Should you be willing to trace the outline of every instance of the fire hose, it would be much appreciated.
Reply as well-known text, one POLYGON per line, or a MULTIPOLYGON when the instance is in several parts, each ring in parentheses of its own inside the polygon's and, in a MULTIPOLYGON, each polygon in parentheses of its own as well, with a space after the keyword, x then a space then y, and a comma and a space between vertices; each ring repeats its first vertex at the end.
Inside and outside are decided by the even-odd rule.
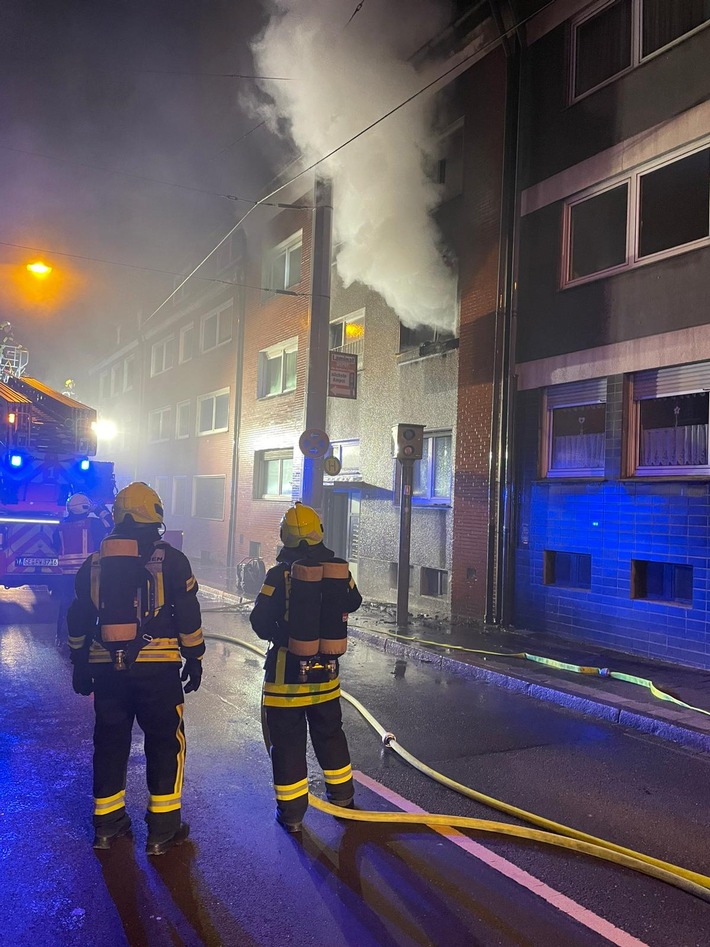
MULTIPOLYGON (((629 868, 672 885, 710 903, 710 877, 578 830, 494 798, 455 781, 428 766, 401 746, 393 733, 385 729, 360 702, 342 689, 341 696, 368 722, 381 738, 383 745, 420 772, 444 786, 481 804, 539 828, 529 828, 488 820, 439 814, 418 814, 344 809, 330 804, 309 793, 309 804, 322 812, 347 820, 375 823, 448 826, 530 840, 581 853, 629 868)), ((226 642, 249 650, 263 658, 264 651, 251 643, 229 636, 206 632, 204 637, 226 642)))

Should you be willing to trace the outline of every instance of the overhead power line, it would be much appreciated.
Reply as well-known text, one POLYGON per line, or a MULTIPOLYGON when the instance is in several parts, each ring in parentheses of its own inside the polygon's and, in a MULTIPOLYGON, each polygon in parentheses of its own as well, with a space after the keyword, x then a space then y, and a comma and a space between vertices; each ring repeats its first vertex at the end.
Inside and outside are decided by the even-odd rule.
POLYGON ((139 72, 144 74, 171 75, 191 77, 227 78, 232 79, 260 80, 279 81, 291 81, 291 77, 262 76, 236 73, 226 73, 194 72, 188 71, 157 70, 140 70, 139 72))
MULTIPOLYGON (((41 158, 69 165, 73 165, 103 172, 109 174, 128 177, 163 186, 176 188, 241 203, 256 204, 255 200, 245 198, 230 194, 213 191, 189 185, 158 179, 137 173, 93 164, 74 159, 70 159, 29 150, 17 148, 9 145, 0 144, 0 149, 12 152, 41 158)), ((269 206, 281 207, 285 209, 293 205, 275 203, 269 206)), ((247 132, 243 138, 251 132, 247 132)))
POLYGON ((274 206, 268 202, 278 193, 328 160, 344 148, 358 139, 437 84, 448 75, 457 70, 472 58, 478 57, 487 50, 494 47, 504 38, 514 33, 529 20, 549 7, 555 0, 548 0, 544 6, 520 20, 507 30, 501 31, 496 38, 473 51, 458 61, 378 118, 335 148, 300 171, 291 178, 277 187, 262 198, 256 201, 218 243, 193 269, 163 302, 148 316, 144 323, 152 319, 195 274, 239 227, 258 206, 274 206))

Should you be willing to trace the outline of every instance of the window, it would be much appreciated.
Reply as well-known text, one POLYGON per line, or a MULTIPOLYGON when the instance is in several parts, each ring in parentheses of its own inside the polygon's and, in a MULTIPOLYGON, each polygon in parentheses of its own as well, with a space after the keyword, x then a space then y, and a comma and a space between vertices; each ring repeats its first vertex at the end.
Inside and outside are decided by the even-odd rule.
POLYGON ((600 87, 647 58, 700 28, 710 20, 710 3, 705 0, 607 0, 580 15, 572 24, 572 54, 571 100, 576 99, 600 87))
POLYGON ((544 550, 543 569, 543 584, 587 590, 591 589, 591 554, 561 551, 544 550))
POLYGON ((100 399, 104 399, 108 397, 109 373, 107 372, 102 372, 99 377, 99 395, 100 399))
POLYGON ((170 437, 171 411, 171 407, 169 406, 150 412, 148 418, 149 442, 167 441, 170 437))
POLYGON ((296 285, 301 282, 302 272, 302 231, 274 249, 267 255, 265 269, 265 290, 272 291, 284 290, 296 285))
POLYGON ((250 540, 249 543, 249 557, 254 558, 261 558, 261 542, 250 540))
MULTIPOLYGON (((390 562, 388 571, 389 587, 391 589, 396 589, 398 586, 398 570, 399 566, 398 562, 390 562)), ((412 587, 414 575, 414 566, 410 565, 409 572, 409 585, 412 587)))
POLYGON ((327 456, 334 456, 341 462, 341 468, 340 472, 337 476, 341 477, 346 476, 354 477, 360 474, 360 440, 353 440, 351 441, 331 442, 327 456))
POLYGON ((293 468, 293 450, 285 450, 265 451, 257 454, 255 469, 255 494, 257 498, 276 498, 280 499, 291 496, 293 468))
POLYGON ((170 496, 171 478, 167 476, 157 476, 155 479, 155 489, 162 501, 162 505, 164 510, 170 509, 170 496))
POLYGON ((570 280, 601 272, 627 263, 627 218, 628 184, 624 184, 570 206, 570 280))
POLYGON ((190 436, 191 422, 191 401, 185 401, 177 404, 176 409, 176 439, 183 439, 190 436))
POLYGON ((437 329, 427 326, 419 326, 415 328, 411 328, 400 324, 400 351, 413 347, 420 348, 429 344, 446 341, 454 338, 453 333, 443 330, 437 329))
POLYGON ((153 344, 151 352, 151 376, 155 376, 172 368, 175 361, 176 338, 172 337, 153 344))
POLYGON ((632 26, 632 0, 617 0, 586 17, 574 27, 574 99, 597 87, 631 66, 632 58, 631 30, 632 26))
POLYGON ((229 388, 198 397, 197 402, 197 435, 203 435, 227 431, 229 426, 229 388))
POLYGON ((638 256, 643 257, 706 238, 709 234, 710 182, 710 149, 706 149, 641 176, 639 196, 639 239, 638 256))
POLYGON ((693 581, 693 570, 691 565, 639 560, 631 560, 631 598, 673 603, 687 607, 692 607, 693 581))
POLYGON ((189 482, 186 476, 173 477, 172 502, 172 514, 176 516, 183 516, 187 515, 189 507, 189 482))
POLYGON ((565 235, 563 273, 563 285, 595 278, 625 268, 708 244, 710 240, 710 146, 659 164, 650 162, 632 172, 626 180, 614 186, 605 185, 568 201, 565 210, 565 235))
POLYGON ((631 475, 708 475, 710 471, 708 442, 709 418, 710 363, 696 363, 637 373, 632 380, 632 395, 629 405, 629 441, 627 445, 627 472, 631 475))
POLYGON ((291 391, 296 388, 297 374, 297 360, 298 340, 295 338, 283 343, 260 352, 258 358, 258 397, 263 398, 291 391))
POLYGON ((606 399, 606 379, 602 378, 548 388, 545 393, 542 442, 544 446, 544 453, 541 472, 543 477, 584 477, 603 476, 605 460, 606 399))
POLYGON ((425 434, 424 439, 423 459, 414 462, 413 491, 413 497, 425 501, 450 503, 451 495, 452 453, 452 437, 450 432, 439 434, 425 434))
POLYGON ((191 323, 180 330, 179 345, 179 362, 183 363, 193 358, 196 353, 196 330, 194 324, 191 323))
POLYGON ((129 356, 125 361, 124 365, 123 386, 124 391, 129 391, 133 389, 135 383, 136 361, 136 356, 129 356))
POLYGON ((226 478, 222 475, 216 476, 209 476, 194 476, 193 481, 193 506, 192 513, 195 517, 212 520, 224 520, 224 499, 226 478))
POLYGON ((420 573, 420 593, 422 596, 445 597, 448 593, 448 572, 444 570, 422 567, 420 573))
POLYGON ((440 157, 436 165, 436 182, 442 186, 441 201, 445 202, 462 193, 463 188, 464 127, 462 118, 447 129, 440 138, 440 157))
POLYGON ((363 368, 364 341, 365 329, 364 320, 365 310, 361 309, 347 316, 335 320, 330 323, 329 336, 329 350, 349 354, 354 354, 358 356, 358 372, 363 368))
POLYGON ((204 317, 202 324, 202 351, 205 352, 227 342, 231 339, 232 325, 232 314, 231 305, 227 308, 214 312, 204 317))

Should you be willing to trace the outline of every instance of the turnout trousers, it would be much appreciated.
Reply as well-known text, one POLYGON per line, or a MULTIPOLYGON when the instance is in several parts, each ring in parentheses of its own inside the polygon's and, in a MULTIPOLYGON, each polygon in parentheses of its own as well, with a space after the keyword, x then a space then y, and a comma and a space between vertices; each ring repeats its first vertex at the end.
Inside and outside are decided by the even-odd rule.
POLYGON ((272 764, 277 809, 284 822, 301 823, 308 806, 307 741, 308 732, 316 756, 324 774, 327 798, 334 804, 347 807, 352 801, 354 792, 350 756, 346 737, 342 727, 339 679, 314 681, 303 684, 288 684, 283 680, 290 677, 291 655, 285 656, 286 649, 279 649, 280 653, 274 673, 267 671, 263 695, 263 709, 272 764))
POLYGON ((115 671, 112 665, 90 665, 95 684, 94 698, 95 718, 93 767, 94 827, 105 834, 111 834, 128 820, 125 805, 126 779, 134 719, 143 731, 149 798, 145 817, 151 841, 163 841, 174 834, 181 825, 181 799, 186 745, 183 718, 183 692, 180 680, 180 664, 136 663, 127 671, 115 671))

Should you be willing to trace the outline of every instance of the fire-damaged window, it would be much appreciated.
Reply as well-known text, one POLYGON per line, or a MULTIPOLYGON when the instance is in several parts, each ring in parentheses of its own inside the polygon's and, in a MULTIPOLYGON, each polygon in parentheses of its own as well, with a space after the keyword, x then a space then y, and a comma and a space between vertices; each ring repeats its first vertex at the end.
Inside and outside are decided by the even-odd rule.
POLYGON ((570 97, 572 101, 599 88, 651 56, 688 36, 710 21, 710 4, 705 0, 601 0, 572 21, 570 97))
POLYGON ((462 193, 463 189, 464 122, 462 117, 444 130, 439 139, 439 156, 436 162, 434 178, 436 182, 442 186, 441 199, 443 203, 462 193))
POLYGON ((554 386, 546 389, 543 400, 541 476, 546 477, 600 477, 604 475, 605 457, 606 404, 606 378, 601 378, 565 385, 554 386))
POLYGON ((255 457, 254 476, 254 498, 279 499, 291 496, 291 492, 293 469, 293 449, 258 451, 255 457))
POLYGON ((193 493, 192 516, 212 520, 224 520, 225 487, 226 479, 224 475, 199 475, 193 477, 193 493))
POLYGON ((625 176, 625 180, 600 184, 568 199, 565 207, 562 276, 562 286, 609 275, 624 269, 707 245, 710 240, 710 139, 706 139, 704 146, 688 154, 677 154, 669 160, 648 162, 625 176))
POLYGON ((695 363, 688 365, 665 368, 638 373, 632 377, 628 407, 629 416, 627 454, 627 473, 638 475, 654 475, 693 474, 706 476, 710 473, 709 452, 709 415, 710 363, 695 363))

